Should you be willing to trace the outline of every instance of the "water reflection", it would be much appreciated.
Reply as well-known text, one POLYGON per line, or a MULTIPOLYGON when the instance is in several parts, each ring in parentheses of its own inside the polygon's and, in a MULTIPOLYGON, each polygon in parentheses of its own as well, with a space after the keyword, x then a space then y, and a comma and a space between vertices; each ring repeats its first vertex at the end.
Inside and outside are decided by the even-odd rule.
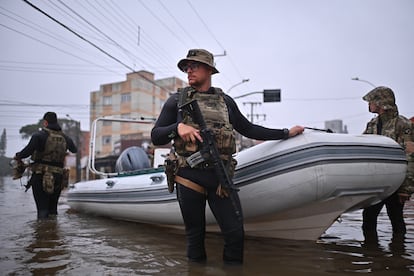
POLYGON ((35 275, 54 275, 60 271, 64 270, 69 265, 70 255, 62 238, 57 218, 52 219, 34 221, 31 225, 33 232, 32 242, 25 248, 27 252, 32 254, 31 258, 27 262, 29 270, 35 275))
POLYGON ((359 242, 354 240, 321 241, 320 245, 324 248, 320 251, 328 253, 324 258, 324 262, 329 260, 333 267, 327 270, 332 272, 367 273, 375 273, 375 275, 383 275, 386 273, 392 273, 387 275, 413 275, 414 269, 414 261, 407 250, 407 241, 405 235, 395 235, 390 239, 387 240, 385 236, 378 237, 378 235, 372 235, 359 242))
POLYGON ((59 216, 51 220, 37 221, 35 204, 31 193, 25 193, 18 182, 9 180, 0 182, 0 215, 2 219, 0 230, 0 275, 277 275, 353 275, 357 274, 390 275, 414 275, 414 202, 410 201, 405 210, 408 233, 404 236, 392 236, 392 229, 386 213, 380 215, 378 221, 378 239, 364 239, 361 228, 362 216, 360 211, 343 215, 341 223, 335 223, 319 241, 295 241, 246 237, 245 246, 245 265, 233 267, 224 265, 222 261, 223 240, 219 234, 207 234, 206 241, 208 259, 206 265, 188 263, 185 254, 185 237, 182 231, 135 223, 118 221, 74 212, 63 201, 59 205, 59 216))
POLYGON ((366 236, 364 241, 362 245, 362 252, 364 255, 364 259, 366 259, 366 264, 361 263, 361 266, 366 266, 366 268, 361 269, 365 272, 372 272, 372 273, 390 270, 396 273, 402 273, 400 275, 406 275, 410 273, 410 268, 414 268, 414 261, 408 259, 407 256, 406 247, 405 243, 406 239, 404 234, 394 234, 388 244, 388 246, 382 246, 379 241, 378 235, 374 235, 366 236))

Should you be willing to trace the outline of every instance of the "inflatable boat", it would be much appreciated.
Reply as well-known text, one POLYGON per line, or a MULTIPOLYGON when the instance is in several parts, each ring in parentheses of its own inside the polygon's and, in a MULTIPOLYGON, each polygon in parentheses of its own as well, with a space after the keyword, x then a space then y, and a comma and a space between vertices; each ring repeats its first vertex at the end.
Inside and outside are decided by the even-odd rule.
MULTIPOLYGON (((395 192, 404 180, 407 166, 406 158, 403 149, 393 140, 384 136, 370 135, 356 135, 327 133, 307 130, 304 134, 287 140, 277 141, 267 141, 242 151, 235 156, 238 162, 233 180, 239 191, 244 217, 246 236, 307 240, 316 240, 329 228, 341 214, 369 206, 378 202, 395 192)), ((183 228, 183 223, 175 193, 169 193, 163 167, 149 167, 146 156, 140 148, 129 148, 126 153, 130 161, 136 159, 142 168, 124 172, 119 171, 104 178, 76 183, 67 192, 67 201, 71 208, 79 211, 120 220, 125 220, 177 228, 183 228)), ((207 231, 219 231, 211 211, 207 208, 207 231)), ((122 158, 121 154, 118 164, 122 169, 122 158)))

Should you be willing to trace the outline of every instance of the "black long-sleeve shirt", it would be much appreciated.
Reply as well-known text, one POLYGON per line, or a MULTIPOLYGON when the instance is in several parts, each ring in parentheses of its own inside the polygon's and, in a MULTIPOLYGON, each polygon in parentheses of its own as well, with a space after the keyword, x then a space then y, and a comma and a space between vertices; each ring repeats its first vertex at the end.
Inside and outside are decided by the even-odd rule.
MULTIPOLYGON (((253 124, 241 113, 233 99, 229 96, 225 94, 224 99, 228 109, 229 115, 229 120, 235 130, 245 137, 258 140, 278 140, 287 138, 287 131, 280 129, 272 129, 253 124)), ((151 138, 154 145, 163 145, 167 144, 178 135, 177 130, 178 124, 182 121, 182 117, 178 109, 177 102, 178 104, 178 93, 175 93, 167 100, 163 107, 160 115, 156 122, 154 127, 151 132, 151 138)), ((201 92, 205 94, 209 92, 201 92)))
MULTIPOLYGON (((27 158, 33 154, 35 150, 42 152, 44 151, 46 142, 48 137, 48 133, 44 130, 41 130, 33 134, 28 144, 20 152, 16 153, 15 157, 19 159, 27 158)), ((66 141, 67 148, 70 152, 75 153, 77 152, 77 148, 74 143, 72 139, 64 134, 63 135, 66 141)), ((61 130, 60 126, 56 124, 54 125, 50 124, 48 127, 49 129, 59 131, 61 130)))

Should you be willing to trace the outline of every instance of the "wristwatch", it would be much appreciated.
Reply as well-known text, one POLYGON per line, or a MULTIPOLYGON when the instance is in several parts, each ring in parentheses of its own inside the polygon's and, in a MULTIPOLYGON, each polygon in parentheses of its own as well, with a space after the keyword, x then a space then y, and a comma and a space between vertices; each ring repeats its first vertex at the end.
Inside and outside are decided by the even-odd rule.
POLYGON ((284 133, 283 139, 288 139, 289 137, 289 129, 285 128, 283 128, 283 135, 284 133))

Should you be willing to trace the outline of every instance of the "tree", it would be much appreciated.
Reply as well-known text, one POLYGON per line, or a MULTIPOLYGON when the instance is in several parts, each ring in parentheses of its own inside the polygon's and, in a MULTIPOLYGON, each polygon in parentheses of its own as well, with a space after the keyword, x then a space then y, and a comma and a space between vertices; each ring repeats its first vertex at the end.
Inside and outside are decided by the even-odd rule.
POLYGON ((6 152, 7 142, 6 130, 4 127, 2 134, 0 138, 0 156, 2 157, 4 156, 6 152))
POLYGON ((0 177, 4 176, 8 176, 12 175, 12 169, 9 164, 12 159, 4 156, 0 156, 0 177))
MULTIPOLYGON (((58 122, 61 127, 63 132, 65 132, 68 136, 72 137, 76 137, 76 136, 78 132, 76 124, 76 121, 71 120, 67 119, 58 119, 58 122)), ((43 127, 43 119, 41 119, 35 124, 26 125, 20 128, 19 132, 21 135, 22 139, 28 139, 37 131, 43 127)))
POLYGON ((34 124, 26 125, 20 128, 19 132, 21 135, 22 139, 28 139, 37 131, 42 128, 43 124, 42 125, 43 120, 41 119, 40 119, 37 124, 34 124))

